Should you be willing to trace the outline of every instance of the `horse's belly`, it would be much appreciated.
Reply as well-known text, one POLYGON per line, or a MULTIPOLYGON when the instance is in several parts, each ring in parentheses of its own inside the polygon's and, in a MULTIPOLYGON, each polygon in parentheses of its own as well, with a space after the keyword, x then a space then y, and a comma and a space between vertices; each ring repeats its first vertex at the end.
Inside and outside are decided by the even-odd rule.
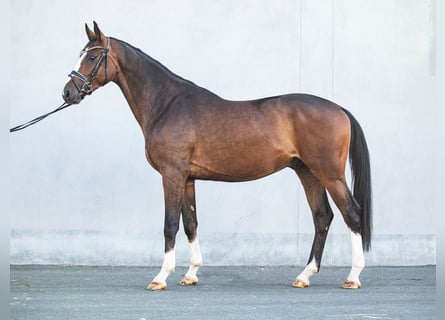
POLYGON ((190 164, 190 172, 193 177, 197 179, 225 181, 247 181, 262 178, 286 167, 294 156, 291 152, 286 152, 265 146, 257 145, 248 145, 244 144, 234 148, 208 150, 205 154, 200 154, 197 158, 196 153, 190 164))

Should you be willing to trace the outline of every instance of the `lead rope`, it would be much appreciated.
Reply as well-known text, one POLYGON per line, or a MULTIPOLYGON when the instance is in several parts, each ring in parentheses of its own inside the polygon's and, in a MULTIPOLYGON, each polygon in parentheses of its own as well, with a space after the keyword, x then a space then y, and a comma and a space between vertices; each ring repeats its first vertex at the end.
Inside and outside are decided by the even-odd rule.
POLYGON ((72 105, 73 104, 64 103, 54 110, 50 112, 40 116, 23 124, 17 126, 10 129, 10 133, 13 132, 15 132, 26 128, 29 126, 33 125, 38 122, 44 119, 50 115, 57 112, 62 110, 72 105))

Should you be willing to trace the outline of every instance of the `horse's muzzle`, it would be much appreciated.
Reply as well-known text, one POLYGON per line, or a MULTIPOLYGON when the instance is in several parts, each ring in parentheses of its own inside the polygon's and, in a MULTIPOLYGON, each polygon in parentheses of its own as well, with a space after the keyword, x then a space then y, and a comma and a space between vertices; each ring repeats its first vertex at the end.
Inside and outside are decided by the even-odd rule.
POLYGON ((71 104, 78 104, 81 102, 85 95, 80 92, 79 91, 74 84, 73 81, 69 81, 65 86, 62 92, 62 96, 65 102, 71 104))

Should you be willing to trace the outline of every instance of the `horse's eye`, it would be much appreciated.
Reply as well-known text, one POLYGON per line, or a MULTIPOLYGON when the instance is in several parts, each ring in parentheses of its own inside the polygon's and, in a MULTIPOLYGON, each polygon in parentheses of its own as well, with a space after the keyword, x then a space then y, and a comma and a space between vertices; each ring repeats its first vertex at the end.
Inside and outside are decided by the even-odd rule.
POLYGON ((97 56, 93 55, 94 56, 89 56, 89 60, 94 61, 95 60, 97 56))

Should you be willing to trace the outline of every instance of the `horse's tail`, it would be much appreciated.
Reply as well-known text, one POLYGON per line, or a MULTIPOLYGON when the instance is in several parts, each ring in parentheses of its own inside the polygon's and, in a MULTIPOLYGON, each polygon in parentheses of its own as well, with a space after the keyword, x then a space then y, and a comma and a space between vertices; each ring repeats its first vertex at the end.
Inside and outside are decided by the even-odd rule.
POLYGON ((358 122, 349 111, 343 109, 349 118, 351 125, 351 139, 349 153, 349 158, 352 174, 353 195, 361 208, 361 226, 362 246, 365 251, 369 251, 371 243, 372 223, 372 200, 371 179, 370 158, 367 145, 362 128, 358 122))

